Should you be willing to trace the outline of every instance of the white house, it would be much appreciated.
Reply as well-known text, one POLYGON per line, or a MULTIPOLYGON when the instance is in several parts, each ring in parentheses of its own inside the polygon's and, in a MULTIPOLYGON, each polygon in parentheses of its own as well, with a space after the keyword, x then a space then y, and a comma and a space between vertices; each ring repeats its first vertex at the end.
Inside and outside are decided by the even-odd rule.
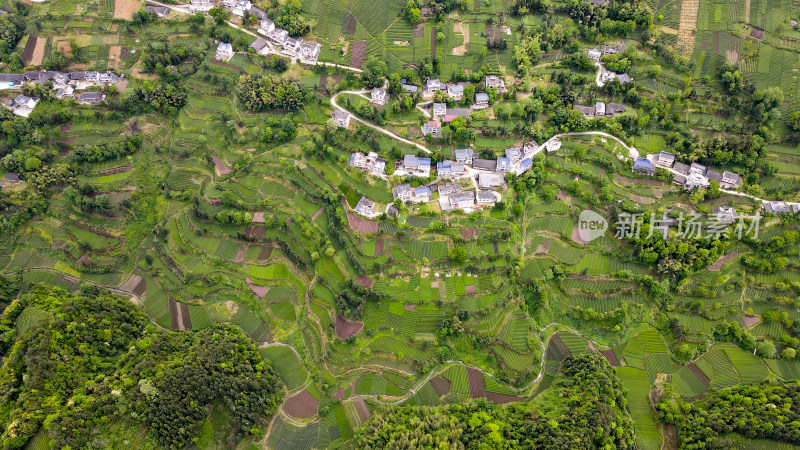
POLYGON ((340 128, 348 128, 350 121, 350 115, 347 111, 334 110, 332 114, 332 118, 340 128))
POLYGON ((406 184, 395 187, 395 199, 399 199, 404 201, 409 200, 413 197, 413 190, 409 184, 406 184))
POLYGON ((712 209, 712 212, 718 222, 724 224, 730 224, 736 221, 737 217, 737 212, 734 207, 722 205, 712 209))
POLYGON ((446 103, 433 103, 432 108, 432 116, 434 120, 441 120, 445 116, 447 111, 447 107, 446 103))
POLYGON ((377 87, 372 89, 371 94, 371 102, 380 105, 385 104, 388 100, 388 94, 386 90, 377 87))
POLYGON ((422 127, 422 134, 431 134, 431 136, 436 137, 440 136, 441 130, 441 122, 435 120, 429 121, 422 127))
POLYGON ((562 143, 561 142, 558 138, 553 138, 548 141, 545 145, 548 153, 550 153, 558 151, 561 147, 562 143))
POLYGON ((479 190, 477 194, 477 204, 484 206, 490 206, 495 204, 496 198, 494 193, 490 191, 479 190))
POLYGON ((464 191, 466 192, 461 192, 450 195, 450 204, 452 209, 466 209, 473 208, 475 203, 475 194, 471 191, 464 191))
POLYGON ((296 56, 302 44, 303 40, 302 38, 295 39, 293 38, 287 38, 285 42, 283 43, 282 47, 282 51, 287 54, 291 56, 296 56))
POLYGON ((484 84, 486 88, 490 88, 498 90, 505 90, 505 83, 503 79, 495 75, 486 75, 484 84))
POLYGON ((317 43, 303 43, 300 48, 298 54, 301 60, 306 61, 310 61, 312 62, 317 60, 320 54, 321 49, 321 45, 317 43))
POLYGON ((465 164, 470 165, 472 164, 473 156, 473 150, 468 148, 466 149, 455 149, 455 158, 456 162, 465 164))
POLYGON ((473 109, 483 109, 488 107, 489 105, 489 95, 485 93, 477 93, 475 96, 475 102, 473 106, 473 109))
POLYGON ((190 10, 193 12, 207 12, 216 5, 215 4, 214 0, 190 0, 190 10))
POLYGON ((595 116, 604 116, 606 113, 606 106, 604 102, 597 101, 595 105, 595 116))
POLYGON ((664 168, 671 168, 675 161, 675 155, 671 153, 662 151, 657 156, 654 161, 656 166, 664 168))
POLYGON ((444 84, 440 80, 436 79, 428 79, 424 87, 423 95, 428 96, 432 96, 437 91, 444 89, 444 84))
POLYGON ((505 150, 505 154, 511 164, 513 164, 520 160, 522 156, 522 153, 519 148, 512 147, 505 150))
POLYGON ((349 163, 351 167, 362 168, 367 168, 367 156, 360 152, 356 152, 351 154, 350 162, 349 163))
POLYGON ((234 53, 231 43, 220 42, 216 50, 215 59, 225 62, 229 61, 233 57, 234 53))
POLYGON ((55 95, 57 99, 72 98, 74 90, 72 86, 68 85, 64 87, 57 90, 55 95))
POLYGON ((539 144, 535 141, 529 141, 523 145, 523 152, 525 156, 529 156, 533 154, 539 146, 539 144))
POLYGON ((94 105, 100 103, 106 99, 106 94, 101 92, 96 92, 93 91, 89 92, 82 92, 79 96, 78 100, 79 104, 88 105, 94 105))
POLYGON ((232 14, 239 17, 243 17, 245 13, 251 9, 252 5, 251 1, 245 0, 238 0, 235 4, 231 11, 232 14))
POLYGON ((279 46, 283 46, 289 38, 289 34, 287 30, 279 28, 274 28, 267 37, 270 41, 279 46))
POLYGON ((707 171, 706 167, 696 162, 692 162, 690 166, 690 170, 689 173, 690 175, 694 174, 701 175, 701 176, 705 175, 707 171))
POLYGON ((510 171, 511 166, 511 162, 509 158, 503 157, 499 157, 498 159, 497 157, 497 162, 496 171, 498 172, 502 172, 504 173, 510 171))
POLYGON ((265 19, 260 22, 260 27, 258 31, 261 34, 267 36, 275 29, 275 25, 273 21, 269 19, 265 19))
POLYGON ((463 99, 464 91, 464 85, 458 84, 448 84, 447 87, 448 96, 455 101, 459 101, 463 99))
POLYGON ((371 200, 366 197, 362 196, 362 197, 357 204, 355 208, 355 212, 366 217, 371 218, 376 214, 374 209, 375 201, 371 200))
POLYGON ((519 164, 516 169, 516 175, 520 175, 529 170, 532 166, 532 161, 530 158, 526 158, 522 160, 521 160, 519 164))
POLYGON ((602 54, 598 49, 592 48, 593 49, 586 50, 586 53, 589 58, 595 61, 600 61, 602 54))
POLYGON ((728 171, 724 171, 722 175, 722 180, 720 184, 724 187, 729 188, 736 188, 740 185, 741 181, 741 177, 736 173, 728 171))

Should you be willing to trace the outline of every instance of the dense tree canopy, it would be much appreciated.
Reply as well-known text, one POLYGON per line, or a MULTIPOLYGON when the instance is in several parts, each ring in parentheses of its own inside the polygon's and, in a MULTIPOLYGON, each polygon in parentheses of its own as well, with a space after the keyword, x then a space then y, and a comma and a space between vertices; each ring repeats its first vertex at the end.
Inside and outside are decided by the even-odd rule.
POLYGON ((375 413, 370 423, 357 435, 357 447, 366 449, 423 447, 430 448, 529 448, 574 449, 607 448, 626 449, 635 448, 631 416, 628 412, 622 386, 613 370, 604 359, 591 355, 576 355, 564 360, 558 380, 541 398, 527 403, 516 403, 506 406, 498 406, 482 400, 439 407, 385 406, 375 413))
POLYGON ((238 91, 240 98, 248 110, 259 111, 277 109, 289 109, 293 110, 298 109, 303 105, 304 99, 304 95, 301 89, 296 83, 289 79, 270 76, 244 75, 240 77, 238 91))

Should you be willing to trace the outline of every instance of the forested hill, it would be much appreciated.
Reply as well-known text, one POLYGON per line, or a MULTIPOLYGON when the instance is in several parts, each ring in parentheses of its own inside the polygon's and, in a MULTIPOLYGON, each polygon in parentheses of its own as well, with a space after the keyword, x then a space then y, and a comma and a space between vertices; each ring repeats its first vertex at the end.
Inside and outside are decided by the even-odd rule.
POLYGON ((385 407, 374 415, 371 422, 361 431, 357 447, 374 449, 383 448, 546 448, 551 449, 636 448, 632 422, 620 381, 607 361, 597 356, 585 355, 570 356, 563 362, 558 380, 546 393, 530 402, 499 406, 484 400, 475 401, 465 404, 451 404, 441 407, 385 407))
POLYGON ((261 435, 283 395, 283 386, 258 353, 254 345, 239 329, 229 325, 216 325, 201 331, 180 333, 164 331, 152 325, 141 309, 126 300, 88 288, 76 295, 59 288, 37 286, 9 304, 3 312, 0 352, 4 362, 0 371, 0 417, 3 448, 21 448, 40 432, 50 434, 52 448, 105 448, 118 447, 126 433, 116 431, 133 429, 150 430, 140 437, 150 441, 150 447, 180 448, 192 443, 201 434, 212 403, 230 411, 229 423, 232 440, 247 434, 261 435))

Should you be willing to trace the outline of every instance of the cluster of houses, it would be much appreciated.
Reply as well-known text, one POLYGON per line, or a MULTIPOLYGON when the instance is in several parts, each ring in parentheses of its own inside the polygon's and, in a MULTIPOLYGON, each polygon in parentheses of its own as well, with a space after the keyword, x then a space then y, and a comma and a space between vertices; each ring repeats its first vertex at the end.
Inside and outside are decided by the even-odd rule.
POLYGON ((765 213, 776 214, 780 215, 787 214, 800 214, 800 203, 794 203, 782 201, 771 201, 762 203, 762 208, 765 213))
MULTIPOLYGON (((83 71, 68 72, 50 71, 27 71, 23 73, 0 73, 0 90, 15 89, 21 89, 24 84, 30 83, 43 85, 50 82, 57 99, 66 99, 75 98, 79 104, 92 105, 100 103, 106 99, 106 93, 91 91, 86 91, 75 94, 75 90, 84 90, 93 86, 102 86, 116 83, 120 77, 111 72, 83 71)), ((17 115, 27 118, 40 99, 18 94, 14 99, 4 102, 5 106, 9 107, 17 115)))
MULTIPOLYGON (((532 167, 532 158, 540 148, 560 148, 560 141, 552 138, 544 147, 533 141, 525 143, 522 148, 509 148, 505 150, 505 156, 493 160, 476 158, 473 150, 468 148, 455 150, 453 160, 446 160, 435 163, 437 174, 442 183, 413 187, 409 184, 399 185, 392 190, 394 198, 404 202, 423 203, 433 201, 433 192, 438 192, 438 201, 442 211, 461 210, 470 211, 477 207, 494 205, 500 194, 491 190, 504 186, 506 173, 522 174, 532 167), (468 165, 475 171, 475 191, 462 189, 461 185, 452 182, 465 176, 469 176, 468 165)), ((405 155, 403 159, 396 161, 394 174, 400 176, 414 176, 425 178, 431 175, 432 163, 430 158, 413 155, 405 155)), ((375 152, 365 155, 361 153, 352 153, 349 166, 371 172, 375 175, 383 175, 386 161, 379 158, 375 152)), ((354 210, 363 216, 372 218, 380 214, 374 211, 374 201, 363 197, 354 210)))
MULTIPOLYGON (((267 18, 265 13, 263 18, 259 17, 260 23, 258 33, 266 37, 269 42, 280 48, 280 52, 291 57, 296 57, 305 62, 316 62, 319 56, 321 49, 321 45, 316 43, 304 43, 302 38, 295 39, 290 37, 288 31, 284 29, 276 27, 273 21, 267 18)), ((261 47, 255 50, 258 52, 262 52, 264 48, 267 48, 267 42, 262 40, 257 40, 258 44, 254 47, 261 47)))
POLYGON ((626 109, 625 105, 611 102, 606 103, 599 101, 597 101, 594 106, 573 105, 573 109, 581 112, 582 116, 587 118, 604 117, 612 117, 617 114, 623 113, 626 109))
MULTIPOLYGON (((622 52, 626 49, 625 45, 601 45, 599 49, 593 48, 586 51, 587 56, 599 64, 602 57, 622 52)), ((606 83, 616 78, 622 83, 629 83, 631 80, 630 76, 626 73, 617 73, 603 69, 602 67, 601 71, 600 78, 603 83, 606 83)))
MULTIPOLYGON (((472 84, 469 82, 454 82, 444 83, 437 79, 428 79, 422 88, 422 94, 423 98, 430 99, 439 91, 446 91, 449 98, 455 101, 461 101, 464 96, 464 88, 472 84)), ((499 92, 506 90, 505 81, 497 75, 486 75, 484 82, 485 88, 492 89, 499 92)), ((480 92, 475 94, 475 100, 473 108, 478 109, 487 107, 489 98, 488 94, 480 92)), ((420 92, 420 87, 413 84, 409 84, 406 79, 401 79, 401 86, 405 93, 414 94, 420 92)))
POLYGON ((731 189, 735 189, 739 187, 741 183, 741 179, 740 175, 734 172, 728 171, 719 172, 708 168, 701 164, 694 162, 689 165, 676 161, 675 154, 668 152, 660 152, 659 154, 652 157, 652 161, 644 159, 650 163, 652 167, 647 166, 644 162, 639 161, 645 158, 639 158, 634 164, 634 170, 646 174, 654 174, 656 167, 662 168, 668 170, 673 173, 673 182, 689 190, 697 187, 702 188, 707 188, 710 184, 711 180, 717 181, 722 188, 731 189), (637 161, 639 163, 638 170, 636 165, 637 161))
POLYGON ((366 155, 359 152, 351 154, 349 163, 351 167, 354 167, 360 169, 377 176, 384 175, 387 161, 386 159, 380 158, 378 154, 374 152, 370 152, 366 155))

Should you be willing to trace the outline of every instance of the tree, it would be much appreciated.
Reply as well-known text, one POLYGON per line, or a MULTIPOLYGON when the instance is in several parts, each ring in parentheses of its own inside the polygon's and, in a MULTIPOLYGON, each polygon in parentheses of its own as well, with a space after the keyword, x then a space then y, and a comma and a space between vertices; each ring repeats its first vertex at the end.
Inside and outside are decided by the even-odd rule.
POLYGON ((788 347, 781 352, 781 357, 784 359, 794 359, 796 356, 796 351, 794 348, 788 347))
POLYGON ((770 341, 761 341, 756 344, 756 348, 757 354, 763 357, 770 358, 774 358, 776 354, 776 348, 774 344, 770 341))
POLYGON ((386 63, 373 55, 370 55, 365 61, 363 65, 364 69, 361 75, 364 83, 367 88, 381 87, 388 72, 386 63))
POLYGON ((455 247, 448 252, 448 257, 451 262, 455 264, 460 264, 464 262, 468 259, 468 254, 466 249, 462 247, 455 247))

